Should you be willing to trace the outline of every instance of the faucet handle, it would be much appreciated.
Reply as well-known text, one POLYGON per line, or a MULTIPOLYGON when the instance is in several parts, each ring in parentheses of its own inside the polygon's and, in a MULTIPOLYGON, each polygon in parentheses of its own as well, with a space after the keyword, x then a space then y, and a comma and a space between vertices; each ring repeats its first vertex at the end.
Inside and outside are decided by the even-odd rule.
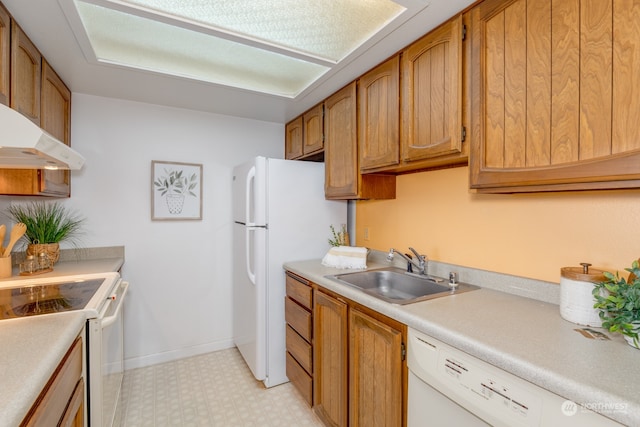
POLYGON ((426 255, 420 254, 412 247, 409 247, 410 251, 412 251, 418 259, 418 260, 423 261, 427 260, 426 259, 426 255))

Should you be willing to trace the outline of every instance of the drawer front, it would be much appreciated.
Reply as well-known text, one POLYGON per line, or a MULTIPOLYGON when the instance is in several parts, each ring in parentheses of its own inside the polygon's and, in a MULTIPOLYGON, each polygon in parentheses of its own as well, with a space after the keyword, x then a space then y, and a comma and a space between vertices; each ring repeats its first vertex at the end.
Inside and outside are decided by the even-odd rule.
POLYGON ((286 327, 286 349, 298 362, 305 370, 307 373, 312 374, 312 346, 295 331, 289 326, 286 327))
POLYGON ((57 425, 59 420, 61 420, 78 384, 82 378, 82 357, 83 355, 81 338, 77 338, 65 356, 27 416, 23 421, 22 425, 27 426, 44 426, 57 425))
POLYGON ((289 353, 286 354, 286 374, 291 382, 299 391, 310 406, 312 405, 312 396, 313 384, 312 377, 308 375, 305 371, 289 353))
POLYGON ((302 307, 287 296, 285 299, 285 318, 287 323, 307 341, 311 343, 312 329, 311 312, 302 307))
POLYGON ((311 310, 312 308, 312 289, 309 285, 302 282, 293 277, 286 275, 286 294, 291 298, 303 306, 311 310))

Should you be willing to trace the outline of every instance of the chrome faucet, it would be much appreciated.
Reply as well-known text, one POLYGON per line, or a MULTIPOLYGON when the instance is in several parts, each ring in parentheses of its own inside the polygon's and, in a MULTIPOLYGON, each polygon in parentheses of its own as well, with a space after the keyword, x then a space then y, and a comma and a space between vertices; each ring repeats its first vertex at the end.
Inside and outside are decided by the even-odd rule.
POLYGON ((419 275, 426 275, 428 259, 425 255, 421 255, 413 248, 409 246, 409 250, 416 256, 415 260, 411 257, 400 252, 393 248, 390 249, 386 259, 391 262, 394 258, 395 253, 399 254, 400 256, 408 262, 408 271, 412 272, 412 266, 418 270, 417 273, 419 275))

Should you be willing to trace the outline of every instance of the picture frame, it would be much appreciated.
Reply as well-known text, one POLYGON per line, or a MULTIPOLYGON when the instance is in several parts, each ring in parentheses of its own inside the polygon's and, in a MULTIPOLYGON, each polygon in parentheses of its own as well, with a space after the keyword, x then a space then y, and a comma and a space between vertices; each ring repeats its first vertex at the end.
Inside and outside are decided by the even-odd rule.
POLYGON ((164 221, 179 220, 202 220, 202 175, 203 169, 202 164, 162 161, 153 160, 151 164, 151 219, 164 221))

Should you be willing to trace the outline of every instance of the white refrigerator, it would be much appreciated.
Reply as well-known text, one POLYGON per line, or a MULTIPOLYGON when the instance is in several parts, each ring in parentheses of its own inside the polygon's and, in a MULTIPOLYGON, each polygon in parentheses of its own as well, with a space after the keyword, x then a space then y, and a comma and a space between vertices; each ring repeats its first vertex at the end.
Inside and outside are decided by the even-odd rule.
POLYGON ((256 378, 264 383, 267 388, 287 382, 285 365, 286 361, 285 335, 286 329, 284 313, 285 283, 284 262, 323 257, 329 249, 330 224, 337 229, 347 222, 347 203, 343 201, 327 201, 324 196, 324 163, 296 161, 258 157, 233 169, 233 324, 234 342, 256 378))

